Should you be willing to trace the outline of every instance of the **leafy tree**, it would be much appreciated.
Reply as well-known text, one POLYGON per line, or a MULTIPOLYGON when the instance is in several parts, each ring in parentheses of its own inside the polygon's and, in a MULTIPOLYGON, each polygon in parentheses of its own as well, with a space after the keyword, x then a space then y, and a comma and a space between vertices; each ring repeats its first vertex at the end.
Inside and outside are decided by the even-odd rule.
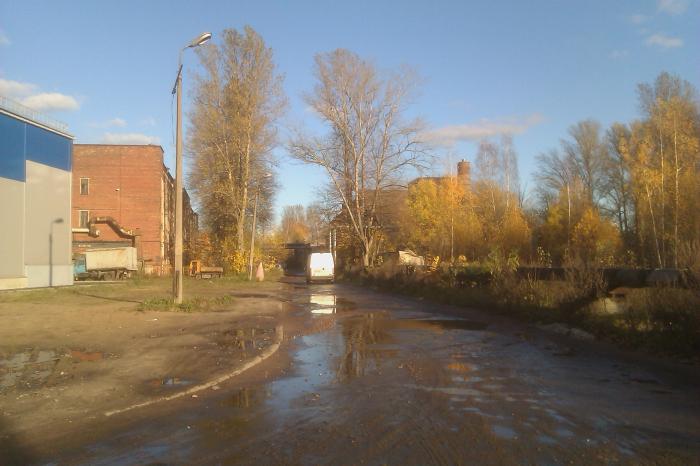
POLYGON ((276 74, 271 50, 253 29, 246 26, 242 32, 232 29, 223 30, 221 45, 210 43, 198 49, 198 55, 204 72, 196 77, 192 109, 189 115, 190 127, 188 142, 188 153, 192 161, 189 185, 199 204, 204 222, 212 234, 212 240, 218 250, 230 256, 236 251, 237 256, 244 255, 246 215, 251 206, 255 190, 260 194, 259 214, 263 225, 271 216, 271 201, 275 188, 274 179, 266 176, 272 169, 273 162, 272 149, 276 143, 275 123, 285 105, 281 77, 276 74))
POLYGON ((597 209, 590 206, 585 209, 579 221, 574 228, 572 239, 572 254, 577 257, 581 258, 586 264, 607 265, 612 265, 621 245, 619 231, 611 222, 601 217, 597 209))

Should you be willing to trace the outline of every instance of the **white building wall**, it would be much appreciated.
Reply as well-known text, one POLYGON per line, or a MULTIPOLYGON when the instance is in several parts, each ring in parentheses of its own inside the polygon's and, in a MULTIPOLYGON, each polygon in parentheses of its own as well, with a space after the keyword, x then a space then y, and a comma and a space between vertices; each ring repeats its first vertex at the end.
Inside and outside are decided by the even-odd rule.
POLYGON ((24 276, 24 236, 25 186, 23 182, 5 178, 0 178, 0 197, 4 219, 1 226, 0 245, 0 280, 24 276))
POLYGON ((27 281, 27 286, 33 287, 71 285, 73 281, 73 272, 71 252, 71 172, 27 160, 26 166, 25 203, 25 247, 24 256, 27 281))

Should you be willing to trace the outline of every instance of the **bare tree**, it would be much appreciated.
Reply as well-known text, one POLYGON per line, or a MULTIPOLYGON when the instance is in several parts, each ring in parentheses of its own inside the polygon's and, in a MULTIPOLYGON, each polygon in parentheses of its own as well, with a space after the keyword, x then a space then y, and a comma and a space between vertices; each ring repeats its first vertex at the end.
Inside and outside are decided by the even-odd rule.
POLYGON ((310 236, 310 229, 306 217, 303 205, 298 204, 296 205, 286 205, 283 209, 280 225, 283 237, 284 243, 297 242, 301 242, 308 241, 310 236))
MULTIPOLYGON (((512 135, 508 134, 504 134, 501 138, 501 146, 500 150, 502 171, 502 185, 507 193, 520 193, 519 178, 519 174, 517 158, 517 154, 514 147, 512 135)), ((509 195, 507 199, 511 198, 509 195)))
MULTIPOLYGON (((271 50, 253 29, 247 26, 242 33, 232 29, 223 30, 221 44, 202 47, 198 53, 204 72, 196 77, 188 144, 188 152, 192 160, 192 170, 189 183, 201 207, 204 219, 219 244, 226 243, 241 254, 243 253, 246 216, 253 189, 260 191, 261 205, 269 209, 270 199, 274 193, 275 180, 262 175, 271 170, 273 161, 271 152, 276 143, 275 121, 280 115, 286 103, 282 88, 282 78, 276 74, 271 50)), ((263 219, 267 214, 264 208, 261 212, 263 219)))
POLYGON ((606 136, 608 148, 604 161, 604 175, 601 187, 606 198, 600 207, 609 216, 615 219, 628 248, 632 246, 629 243, 632 227, 635 201, 630 184, 631 180, 630 169, 630 149, 631 131, 626 125, 619 123, 614 123, 608 131, 606 136))
POLYGON ((480 141, 475 161, 476 173, 477 178, 490 194, 490 199, 491 210, 495 213, 497 209, 495 192, 500 192, 504 201, 505 210, 510 209, 511 205, 519 205, 516 201, 519 195, 519 179, 517 157, 513 143, 513 137, 509 134, 503 134, 499 142, 494 142, 486 137, 480 141))
POLYGON ((569 128, 569 132, 571 139, 562 141, 562 148, 567 157, 569 163, 575 171, 576 176, 581 180, 586 197, 591 205, 597 205, 601 192, 602 175, 606 151, 600 135, 600 125, 597 121, 588 119, 577 123, 569 128))
POLYGON ((306 163, 318 165, 326 170, 335 193, 340 198, 354 236, 361 244, 363 265, 371 264, 377 233, 376 209, 383 189, 395 183, 407 168, 424 166, 426 152, 419 138, 422 127, 418 121, 407 122, 402 118, 416 79, 408 69, 401 69, 386 76, 382 75, 374 65, 348 50, 339 49, 315 56, 315 75, 317 82, 313 92, 303 98, 329 129, 325 136, 310 136, 299 133, 289 142, 289 150, 294 157, 306 163))

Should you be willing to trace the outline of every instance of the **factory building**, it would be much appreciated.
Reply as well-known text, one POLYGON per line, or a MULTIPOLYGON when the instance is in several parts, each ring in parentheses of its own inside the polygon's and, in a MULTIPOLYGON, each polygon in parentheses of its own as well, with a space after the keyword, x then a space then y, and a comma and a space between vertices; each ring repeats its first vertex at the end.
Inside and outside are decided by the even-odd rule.
POLYGON ((34 111, 4 97, 0 98, 0 219, 0 289, 69 285, 73 285, 70 220, 71 212, 71 173, 73 137, 67 133, 65 125, 46 118, 34 111))
MULTIPOLYGON (((136 247, 142 270, 145 274, 162 275, 171 273, 174 251, 175 193, 174 180, 164 164, 162 147, 158 145, 75 144, 73 156, 73 189, 71 222, 73 227, 73 253, 79 253, 87 249, 110 247, 131 246, 132 240, 124 237, 105 223, 91 224, 95 219, 109 217, 122 229, 137 235, 136 247)), ((186 264, 192 257, 198 224, 197 214, 193 211, 188 194, 183 189, 183 259, 186 264)))

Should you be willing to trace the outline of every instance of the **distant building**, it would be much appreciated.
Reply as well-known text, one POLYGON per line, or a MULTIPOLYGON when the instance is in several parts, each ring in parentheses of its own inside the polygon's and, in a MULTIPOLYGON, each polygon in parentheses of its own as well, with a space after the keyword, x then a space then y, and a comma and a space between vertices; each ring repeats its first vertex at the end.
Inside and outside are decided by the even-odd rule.
MULTIPOLYGON (((464 159, 457 163, 457 179, 466 186, 469 186, 471 182, 471 167, 469 162, 464 159)), ((409 182, 409 186, 413 185, 423 180, 431 180, 437 183, 441 182, 445 179, 450 178, 449 174, 448 176, 422 177, 417 178, 409 182)))
POLYGON ((0 289, 65 285, 73 285, 70 224, 71 200, 71 158, 73 139, 64 126, 10 100, 0 97, 0 238, 0 289))
MULTIPOLYGON (((89 234, 90 220, 99 217, 112 217, 122 228, 138 234, 138 254, 146 274, 170 274, 174 256, 175 194, 174 180, 163 163, 163 148, 157 145, 122 145, 76 144, 74 148, 73 165, 73 203, 71 220, 73 228, 73 252, 77 253, 91 248, 108 247, 131 245, 131 241, 121 237, 106 224, 93 225, 93 236, 89 234), (94 236, 95 227, 99 232, 99 236, 94 236)), ((189 263, 196 239, 199 218, 192 209, 188 193, 183 189, 183 263, 189 263)))

